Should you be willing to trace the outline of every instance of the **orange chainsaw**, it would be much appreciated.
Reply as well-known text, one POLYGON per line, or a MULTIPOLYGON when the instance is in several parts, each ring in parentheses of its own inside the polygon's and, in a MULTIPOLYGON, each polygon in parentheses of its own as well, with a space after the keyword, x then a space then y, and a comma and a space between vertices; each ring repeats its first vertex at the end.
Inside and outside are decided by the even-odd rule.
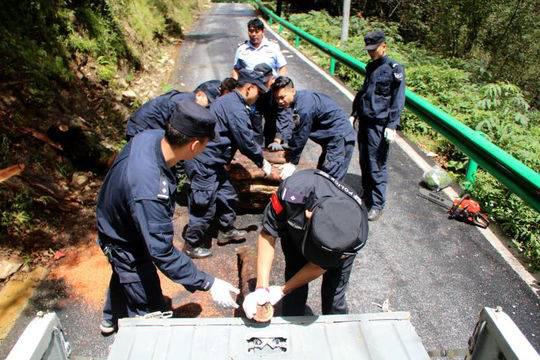
POLYGON ((419 196, 425 198, 434 203, 443 207, 448 210, 449 218, 478 226, 485 229, 489 226, 489 220, 487 214, 483 213, 479 204, 470 198, 470 195, 466 194, 463 197, 452 200, 447 199, 438 193, 420 187, 419 192, 419 196))

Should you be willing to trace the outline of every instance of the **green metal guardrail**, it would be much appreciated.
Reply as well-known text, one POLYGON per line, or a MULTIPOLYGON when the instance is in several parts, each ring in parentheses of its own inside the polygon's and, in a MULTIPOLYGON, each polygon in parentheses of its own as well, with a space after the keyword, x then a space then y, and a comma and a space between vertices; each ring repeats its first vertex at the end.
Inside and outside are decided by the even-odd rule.
MULTIPOLYGON (((531 169, 496 145, 488 141, 481 133, 470 128, 454 118, 449 114, 430 103, 424 98, 406 89, 406 107, 453 143, 470 158, 467 174, 467 181, 474 181, 474 174, 478 165, 486 170, 538 212, 540 212, 540 174, 531 169)), ((266 7, 258 0, 254 0, 259 9, 269 17, 270 21, 274 20, 278 23, 295 34, 295 46, 299 47, 300 37, 332 57, 331 58, 331 71, 335 66, 336 60, 365 76, 365 64, 343 51, 317 38, 278 16, 272 11, 266 7)))

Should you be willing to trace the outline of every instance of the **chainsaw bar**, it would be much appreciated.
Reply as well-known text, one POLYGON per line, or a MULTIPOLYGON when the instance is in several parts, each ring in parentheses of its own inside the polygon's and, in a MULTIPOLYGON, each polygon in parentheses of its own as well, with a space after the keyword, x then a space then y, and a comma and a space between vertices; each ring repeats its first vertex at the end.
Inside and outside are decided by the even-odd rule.
POLYGON ((443 207, 448 210, 453 207, 453 202, 449 199, 445 197, 444 196, 429 190, 423 188, 419 188, 419 196, 428 200, 438 205, 443 207))

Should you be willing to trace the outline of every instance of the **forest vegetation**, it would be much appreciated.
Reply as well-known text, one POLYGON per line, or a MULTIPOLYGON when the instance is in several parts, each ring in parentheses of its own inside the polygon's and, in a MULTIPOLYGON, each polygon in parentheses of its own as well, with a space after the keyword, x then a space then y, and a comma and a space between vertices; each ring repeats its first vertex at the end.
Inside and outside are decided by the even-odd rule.
MULTIPOLYGON (((539 107, 540 73, 534 59, 540 57, 540 46, 533 36, 540 35, 540 9, 534 1, 509 2, 495 1, 383 1, 352 1, 348 41, 341 43, 341 1, 284 2, 284 17, 295 25, 328 43, 336 46, 365 63, 370 60, 363 48, 363 37, 368 31, 383 30, 386 34, 390 57, 405 65, 408 88, 427 99, 468 126, 485 134, 488 139, 537 172, 540 172, 540 114, 539 107)), ((510 238, 535 271, 540 269, 540 214, 483 170, 479 169, 476 181, 469 191, 510 238)), ((468 158, 446 139, 437 133, 425 122, 406 110, 402 117, 402 132, 427 152, 435 152, 441 165, 463 184, 468 158)), ((337 64, 336 75, 352 89, 360 89, 364 77, 347 67, 337 64)), ((330 65, 329 56, 302 40, 299 48, 322 67, 328 69, 330 65)), ((282 34, 292 42, 295 35, 285 30, 282 34)), ((273 9, 276 2, 266 2, 273 9)))

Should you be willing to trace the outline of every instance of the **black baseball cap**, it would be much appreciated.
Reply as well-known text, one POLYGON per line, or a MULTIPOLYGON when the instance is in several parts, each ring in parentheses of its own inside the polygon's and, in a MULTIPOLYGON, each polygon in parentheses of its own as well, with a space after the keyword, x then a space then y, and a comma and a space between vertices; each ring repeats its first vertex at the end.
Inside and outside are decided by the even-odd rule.
POLYGON ((385 36, 384 32, 380 31, 374 31, 372 32, 368 32, 364 38, 365 44, 364 50, 371 51, 371 50, 375 50, 379 45, 385 41, 385 36))
POLYGON ((205 93, 208 99, 209 104, 211 104, 216 98, 220 96, 221 90, 221 81, 219 80, 211 80, 204 82, 197 86, 197 87, 194 91, 194 93, 201 91, 205 93))
POLYGON ((335 267, 339 265, 346 257, 354 255, 364 246, 367 239, 368 231, 368 223, 367 214, 364 207, 352 199, 346 201, 341 197, 327 197, 314 206, 309 229, 306 233, 306 237, 302 244, 302 253, 309 261, 324 268, 335 267))
POLYGON ((219 136, 216 127, 216 118, 208 109, 199 105, 192 100, 183 100, 176 103, 171 116, 170 123, 173 128, 186 136, 193 137, 206 137, 212 140, 216 140, 219 136))
POLYGON ((265 63, 261 63, 257 65, 256 65, 253 70, 256 72, 259 72, 263 74, 265 80, 265 84, 273 75, 273 71, 272 67, 265 63))
POLYGON ((240 69, 239 72, 238 83, 241 85, 249 83, 256 85, 262 91, 267 93, 268 89, 265 85, 265 77, 261 72, 257 72, 252 70, 244 69, 240 69))

